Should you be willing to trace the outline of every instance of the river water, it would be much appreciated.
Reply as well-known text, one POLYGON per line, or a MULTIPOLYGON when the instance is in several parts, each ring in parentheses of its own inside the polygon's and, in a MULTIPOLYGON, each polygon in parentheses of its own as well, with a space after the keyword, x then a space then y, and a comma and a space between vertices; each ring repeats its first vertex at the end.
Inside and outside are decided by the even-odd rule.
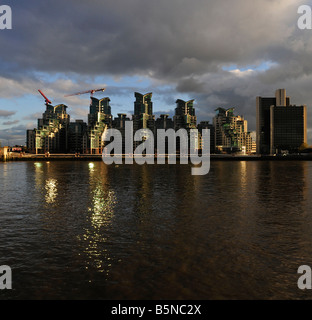
POLYGON ((256 161, 243 162, 235 161, 212 161, 210 173, 205 176, 192 176, 190 165, 133 165, 107 166, 102 162, 72 161, 45 162, 9 162, 0 164, 0 265, 9 265, 12 270, 12 290, 0 290, 0 299, 194 299, 198 300, 233 299, 312 299, 312 292, 299 290, 297 286, 298 275, 297 270, 300 265, 312 265, 312 208, 311 204, 312 162, 256 161))

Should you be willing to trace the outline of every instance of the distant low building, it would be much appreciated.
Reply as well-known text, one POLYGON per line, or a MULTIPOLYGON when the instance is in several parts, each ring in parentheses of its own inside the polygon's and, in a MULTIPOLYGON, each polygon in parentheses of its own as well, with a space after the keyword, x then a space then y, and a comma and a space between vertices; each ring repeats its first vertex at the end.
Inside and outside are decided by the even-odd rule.
POLYGON ((6 160, 8 156, 9 152, 9 147, 5 146, 6 147, 0 147, 0 159, 2 160, 6 160))
POLYGON ((36 153, 36 129, 32 129, 34 130, 27 130, 26 135, 26 144, 27 150, 31 153, 36 153))
POLYGON ((172 129, 174 128, 174 124, 173 120, 169 117, 169 114, 161 114, 159 118, 156 119, 155 123, 156 129, 163 129, 167 130, 168 129, 172 129))

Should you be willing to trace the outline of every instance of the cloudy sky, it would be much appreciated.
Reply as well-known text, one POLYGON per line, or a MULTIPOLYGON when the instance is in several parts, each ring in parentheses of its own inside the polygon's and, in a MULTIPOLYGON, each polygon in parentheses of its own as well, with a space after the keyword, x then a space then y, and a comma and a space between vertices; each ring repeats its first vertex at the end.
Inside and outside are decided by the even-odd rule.
POLYGON ((154 110, 156 114, 165 112, 173 115, 176 99, 194 99, 198 120, 211 120, 217 107, 235 107, 237 114, 244 115, 248 121, 250 132, 255 130, 256 96, 273 96, 276 89, 285 88, 293 104, 306 104, 308 109, 309 144, 312 142, 312 30, 301 30, 297 27, 298 7, 302 4, 312 5, 312 1, 290 0, 123 0, 44 0, 0 0, 0 4, 10 5, 13 13, 13 30, 0 30, 0 140, 2 144, 25 144, 25 130, 35 128, 37 119, 45 110, 44 100, 37 91, 41 89, 54 104, 65 103, 72 119, 86 119, 89 107, 89 95, 65 98, 64 95, 95 88, 105 87, 107 91, 95 97, 110 97, 113 115, 133 112, 134 92, 153 92, 154 110))

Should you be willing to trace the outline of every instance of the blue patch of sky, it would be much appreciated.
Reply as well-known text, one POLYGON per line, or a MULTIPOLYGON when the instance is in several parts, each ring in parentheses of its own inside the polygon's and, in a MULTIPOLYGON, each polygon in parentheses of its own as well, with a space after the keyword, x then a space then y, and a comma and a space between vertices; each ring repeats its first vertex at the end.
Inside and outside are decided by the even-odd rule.
POLYGON ((259 64, 252 65, 248 65, 242 66, 234 64, 224 66, 221 68, 225 71, 231 71, 239 69, 240 71, 244 71, 251 70, 258 71, 262 72, 268 70, 274 66, 275 64, 274 62, 270 61, 264 61, 259 64))

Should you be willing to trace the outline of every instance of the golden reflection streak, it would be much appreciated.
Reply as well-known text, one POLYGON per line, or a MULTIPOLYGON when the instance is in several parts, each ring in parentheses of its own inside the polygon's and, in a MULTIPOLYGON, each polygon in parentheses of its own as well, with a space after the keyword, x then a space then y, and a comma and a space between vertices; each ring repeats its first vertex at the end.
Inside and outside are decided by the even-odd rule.
POLYGON ((111 266, 112 260, 106 247, 107 245, 108 239, 105 235, 106 228, 108 228, 111 223, 114 213, 115 204, 117 203, 115 192, 108 187, 104 182, 106 180, 107 172, 107 168, 103 167, 95 168, 98 166, 91 163, 88 164, 90 176, 90 186, 95 185, 94 189, 91 191, 92 195, 92 207, 88 209, 89 213, 88 219, 90 223, 90 228, 86 229, 82 239, 86 242, 86 247, 84 251, 87 255, 88 259, 86 269, 90 266, 94 267, 99 271, 97 272, 105 273, 107 280, 111 266))
POLYGON ((58 194, 57 189, 57 180, 52 178, 51 178, 47 180, 46 181, 45 188, 47 193, 46 194, 45 199, 47 204, 51 204, 55 202, 58 194))
POLYGON ((246 161, 240 161, 240 180, 241 188, 243 191, 247 191, 248 190, 247 169, 247 165, 246 161))
POLYGON ((35 185, 37 190, 40 190, 42 187, 42 176, 43 172, 42 163, 40 162, 36 162, 34 163, 35 171, 35 185))
POLYGON ((88 209, 91 214, 91 221, 92 225, 96 230, 103 226, 108 226, 111 222, 112 217, 113 219, 114 208, 116 201, 115 193, 111 190, 107 192, 104 192, 101 185, 98 185, 93 192, 93 207, 88 209))

